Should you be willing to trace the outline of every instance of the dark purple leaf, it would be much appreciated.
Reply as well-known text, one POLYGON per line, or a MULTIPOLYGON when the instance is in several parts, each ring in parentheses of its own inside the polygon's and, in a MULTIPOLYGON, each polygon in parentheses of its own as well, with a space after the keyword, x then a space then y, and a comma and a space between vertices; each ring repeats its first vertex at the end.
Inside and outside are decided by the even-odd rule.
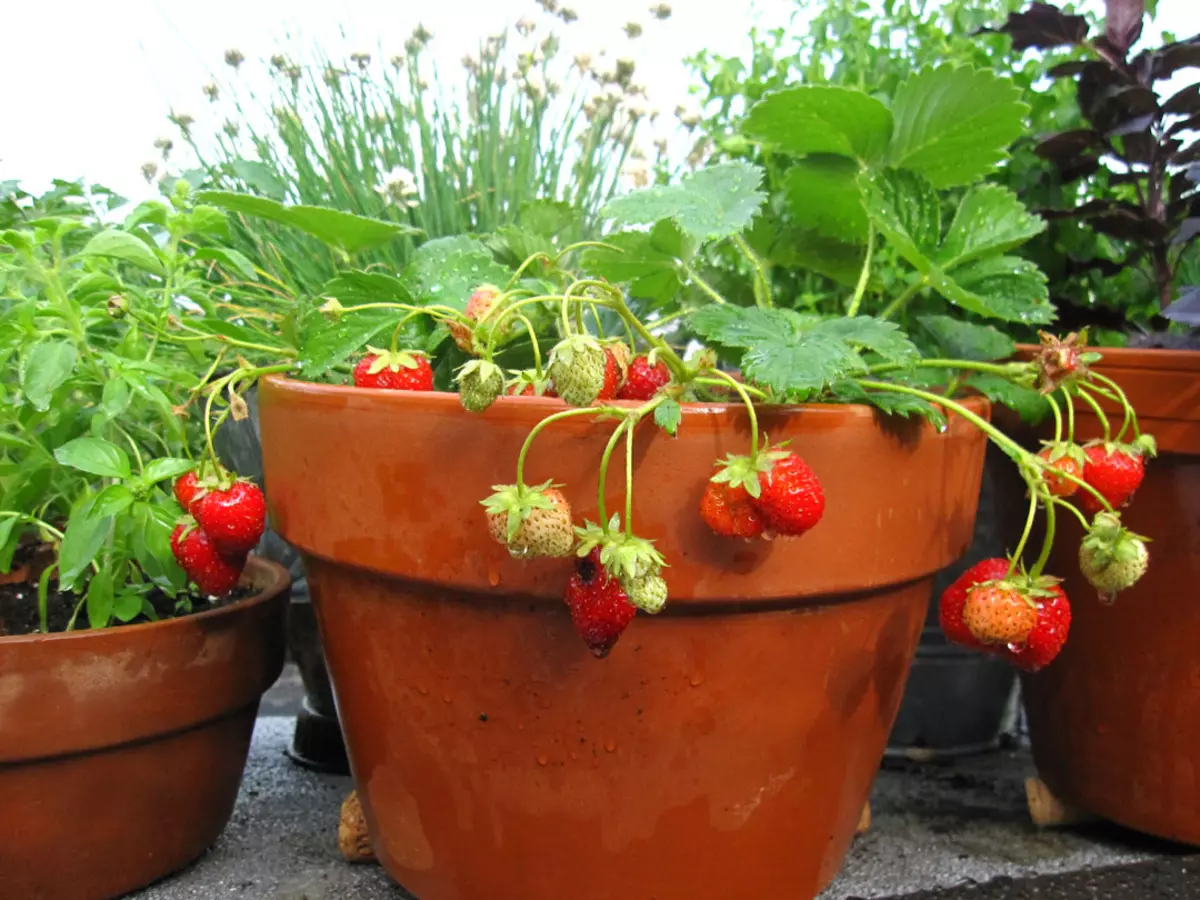
POLYGON ((1163 316, 1174 321, 1195 327, 1200 325, 1200 285, 1186 285, 1181 288, 1181 296, 1163 311, 1163 316))
POLYGON ((1200 218, 1189 218, 1184 220, 1179 229, 1171 240, 1172 244, 1183 244, 1195 239, 1197 235, 1200 235, 1200 218))
POLYGON ((1047 72, 1048 76, 1056 78, 1063 77, 1073 77, 1079 75, 1089 63, 1085 60, 1072 60, 1051 67, 1047 72))
POLYGON ((1110 45, 1117 51, 1120 58, 1124 58, 1125 54, 1141 35, 1144 15, 1144 0, 1106 0, 1105 36, 1110 45))
POLYGON ((1200 217, 1200 193, 1194 193, 1179 198, 1167 204, 1166 211, 1166 219, 1170 222, 1177 222, 1183 219, 1200 217))
POLYGON ((1200 130, 1200 112, 1174 123, 1166 132, 1167 136, 1172 136, 1186 132, 1200 130))
POLYGON ((1155 241, 1165 239, 1169 233, 1168 227, 1163 222, 1147 217, 1139 210, 1135 214, 1123 209, 1118 211, 1089 218, 1088 223, 1093 230, 1119 239, 1141 241, 1155 241))
POLYGON ((1116 136, 1129 135, 1141 132, 1145 132, 1147 137, 1151 137, 1149 130, 1157 118, 1155 114, 1149 114, 1132 118, 1115 127, 1108 132, 1108 136, 1116 136))
POLYGON ((1089 26, 1085 17, 1078 15, 1069 15, 1051 4, 1034 2, 1024 12, 1010 13, 1005 24, 997 29, 985 28, 981 32, 1006 33, 1012 37, 1014 49, 1019 51, 1031 48, 1047 49, 1067 45, 1078 45, 1086 40, 1089 26))
POLYGON ((1189 145, 1173 155, 1170 159, 1171 165, 1184 165, 1194 163, 1200 161, 1200 138, 1192 141, 1189 145))
POLYGON ((1156 112, 1158 107, 1157 95, 1150 89, 1137 83, 1130 73, 1104 62, 1091 62, 1085 68, 1078 79, 1077 100, 1082 115, 1100 131, 1107 132, 1135 117, 1156 112))
MULTIPOLYGON (((1125 162, 1131 164, 1150 164, 1154 158, 1158 146, 1152 134, 1144 129, 1123 135, 1121 139, 1122 155, 1125 162)), ((1179 142, 1169 142, 1175 146, 1163 146, 1168 154, 1178 148, 1179 142)))
POLYGON ((1151 54, 1150 78, 1155 81, 1170 77, 1180 69, 1190 67, 1200 67, 1200 34, 1186 40, 1168 44, 1151 54))
POLYGON ((1188 115, 1200 113, 1200 83, 1188 85, 1170 97, 1163 105, 1162 110, 1169 114, 1184 114, 1188 115))
POLYGON ((1102 149, 1105 145, 1103 138, 1097 131, 1090 129, 1077 129, 1056 134, 1042 140, 1035 148, 1035 152, 1039 157, 1058 163, 1069 159, 1089 150, 1102 149))
MULTIPOLYGON (((1085 218, 1111 212, 1119 206, 1120 201, 1104 199, 1093 199, 1071 209, 1043 209, 1037 210, 1037 214, 1048 220, 1076 218, 1085 218)), ((1131 209, 1137 209, 1130 204, 1126 205, 1131 209)))

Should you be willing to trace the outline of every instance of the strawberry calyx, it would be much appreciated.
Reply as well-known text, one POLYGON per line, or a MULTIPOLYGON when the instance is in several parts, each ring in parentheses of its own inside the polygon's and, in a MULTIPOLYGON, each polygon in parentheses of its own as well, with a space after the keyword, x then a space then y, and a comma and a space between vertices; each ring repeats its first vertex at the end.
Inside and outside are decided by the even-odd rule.
POLYGON ((552 395, 552 382, 545 374, 539 376, 537 371, 532 369, 524 370, 510 370, 511 377, 506 384, 506 393, 510 395, 527 396, 543 396, 552 395))
POLYGON ((777 462, 789 456, 791 451, 786 450, 787 442, 770 447, 764 440, 764 448, 749 456, 744 455, 728 454, 725 459, 716 461, 718 471, 711 477, 711 481, 744 488, 751 497, 758 499, 761 495, 761 477, 769 475, 777 462))
POLYGON ((1076 443, 1065 441, 1043 441, 1042 458, 1051 464, 1065 458, 1074 461, 1082 469, 1086 462, 1086 455, 1083 447, 1076 443))
POLYGON ((1135 457, 1148 456, 1152 458, 1157 454, 1156 440, 1150 435, 1142 434, 1131 443, 1121 442, 1112 440, 1106 441, 1099 439, 1090 441, 1083 445, 1081 449, 1085 454, 1087 449, 1098 447, 1103 448, 1106 458, 1118 454, 1135 457))
POLYGON ((1049 394, 1059 389, 1062 385, 1085 377, 1088 371, 1088 361, 1095 361, 1085 351, 1087 344, 1087 330, 1074 332, 1062 339, 1045 332, 1039 332, 1040 345, 1033 359, 1033 363, 1038 373, 1038 390, 1043 394, 1049 394))
POLYGON ((1101 569, 1115 564, 1134 562, 1145 552, 1145 545, 1150 542, 1149 538, 1134 533, 1124 527, 1118 513, 1103 511, 1096 514, 1091 525, 1081 543, 1081 549, 1088 553, 1093 564, 1101 569))
POLYGON ((507 541, 512 542, 526 519, 534 509, 551 510, 556 505, 545 492, 550 489, 562 487, 550 480, 534 487, 522 484, 493 485, 494 493, 480 502, 488 514, 507 516, 506 529, 507 541))
POLYGON ((367 373, 373 375, 377 374, 385 369, 396 372, 403 368, 408 369, 416 369, 419 364, 417 357, 423 355, 418 352, 405 350, 382 350, 368 345, 367 350, 368 355, 374 357, 368 366, 367 373))
POLYGON ((599 562, 608 576, 618 581, 631 603, 636 607, 650 614, 656 614, 664 608, 668 594, 667 584, 660 574, 667 564, 652 541, 620 531, 620 516, 614 514, 606 529, 590 521, 575 529, 578 540, 576 554, 583 559, 599 549, 599 562))
POLYGON ((1022 567, 1005 578, 981 582, 973 587, 997 588, 1017 594, 1030 606, 1036 609, 1038 600, 1051 598, 1057 595, 1057 587, 1063 579, 1052 576, 1044 575, 1032 576, 1026 573, 1022 567))

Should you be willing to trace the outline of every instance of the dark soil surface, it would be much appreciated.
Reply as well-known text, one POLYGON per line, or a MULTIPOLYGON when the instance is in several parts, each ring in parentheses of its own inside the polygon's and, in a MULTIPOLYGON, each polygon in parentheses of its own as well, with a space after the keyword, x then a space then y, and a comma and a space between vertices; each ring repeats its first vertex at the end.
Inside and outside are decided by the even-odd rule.
POLYGON ((1200 896, 1200 856, 1181 859, 1167 859, 1118 867, 1030 878, 1000 877, 983 884, 906 894, 896 900, 1197 900, 1200 896))
MULTIPOLYGON (((37 591, 37 577, 45 567, 37 558, 33 548, 21 547, 14 557, 12 573, 24 572, 26 576, 21 580, 0 584, 0 637, 34 634, 38 632, 40 625, 37 591)), ((53 584, 47 595, 47 619, 49 633, 65 632, 82 598, 78 594, 55 590, 53 584)), ((253 596, 254 588, 240 587, 217 604, 207 598, 194 595, 190 597, 192 614, 197 613, 253 596)), ((177 598, 155 589, 147 596, 159 618, 169 618, 178 614, 177 598)), ((87 630, 89 626, 86 611, 81 610, 75 618, 74 630, 87 630)), ((112 625, 145 623, 152 620, 145 616, 139 616, 128 623, 120 623, 114 619, 112 625)))

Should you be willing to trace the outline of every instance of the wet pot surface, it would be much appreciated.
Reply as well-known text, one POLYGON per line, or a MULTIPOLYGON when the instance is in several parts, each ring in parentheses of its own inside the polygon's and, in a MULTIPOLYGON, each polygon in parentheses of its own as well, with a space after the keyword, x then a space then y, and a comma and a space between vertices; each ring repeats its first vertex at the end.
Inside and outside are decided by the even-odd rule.
POLYGON ((217 838, 233 810, 260 696, 281 673, 288 580, 286 571, 272 563, 251 559, 247 573, 262 593, 230 606, 188 617, 94 632, 0 638, 0 896, 7 900, 106 900, 154 881, 194 860, 217 838))
MULTIPOLYGON (((352 764, 377 853, 390 874, 423 900, 471 900, 494 896, 498 883, 523 900, 614 898, 803 898, 815 895, 841 864, 882 754, 922 623, 932 574, 959 554, 970 540, 984 449, 981 435, 959 421, 944 435, 920 425, 889 431, 862 407, 791 408, 763 415, 772 440, 788 440, 821 477, 828 501, 825 520, 801 540, 748 543, 724 541, 708 533, 696 510, 715 458, 744 450, 749 435, 743 413, 717 406, 688 408, 675 441, 644 425, 634 452, 636 528, 668 556, 672 602, 660 617, 638 616, 607 659, 594 660, 575 634, 561 598, 571 561, 518 562, 488 538, 479 502, 495 484, 512 481, 517 452, 530 427, 561 404, 541 399, 502 400, 480 418, 461 412, 456 395, 402 395, 270 380, 260 397, 267 485, 277 529, 303 551, 352 764)), ((612 425, 574 419, 548 427, 529 454, 527 481, 563 481, 577 520, 597 518, 596 466, 612 425)), ((610 479, 609 509, 623 508, 620 476, 610 479)))

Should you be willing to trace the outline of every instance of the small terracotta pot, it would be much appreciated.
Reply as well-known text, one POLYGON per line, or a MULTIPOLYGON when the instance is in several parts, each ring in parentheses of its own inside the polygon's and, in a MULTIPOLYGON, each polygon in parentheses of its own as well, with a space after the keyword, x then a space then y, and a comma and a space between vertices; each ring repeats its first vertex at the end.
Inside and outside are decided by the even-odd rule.
MULTIPOLYGON (((1200 353, 1183 351, 1108 349, 1096 370, 1119 382, 1137 411, 1143 430, 1156 436, 1161 456, 1147 462, 1144 483, 1122 518, 1130 529, 1151 538, 1149 571, 1134 587, 1119 594, 1114 605, 1105 607, 1079 572, 1077 558, 1082 529, 1072 516, 1062 516, 1049 571, 1062 577, 1074 611, 1070 637, 1059 659, 1042 672, 1022 679, 1035 760, 1042 779, 1062 802, 1132 828, 1167 838, 1200 845, 1200 625, 1200 417, 1200 353)), ((1101 436, 1098 420, 1091 413, 1077 412, 1077 430, 1083 439, 1101 436)))
MULTIPOLYGON (((303 552, 358 791, 379 859, 391 875, 423 900, 482 900, 502 893, 525 900, 812 898, 840 868, 878 766, 924 618, 932 575, 962 552, 971 539, 985 446, 981 433, 958 419, 942 435, 919 422, 888 432, 865 407, 813 406, 764 411, 761 424, 774 441, 790 440, 821 477, 828 502, 823 522, 800 540, 749 543, 719 539, 699 519, 698 502, 716 458, 748 448, 748 423, 741 407, 687 405, 677 440, 644 424, 635 449, 635 527, 667 555, 672 599, 661 616, 638 616, 607 659, 594 659, 574 632, 562 596, 571 560, 516 561, 488 537, 480 502, 496 483, 512 482, 518 451, 530 428, 562 403, 539 398, 503 398, 481 416, 466 414, 454 394, 383 392, 272 379, 259 392, 266 480, 275 527, 303 552)), ((529 455, 526 479, 562 481, 578 521, 597 518, 596 468, 613 423, 573 418, 547 427, 529 455)), ((608 509, 622 508, 624 455, 615 453, 608 509)))
POLYGON ((194 860, 217 838, 232 812, 261 695, 281 673, 289 579, 278 564, 251 559, 248 572, 261 594, 230 606, 182 618, 92 632, 0 638, 0 895, 6 900, 107 900, 157 880, 194 860))

